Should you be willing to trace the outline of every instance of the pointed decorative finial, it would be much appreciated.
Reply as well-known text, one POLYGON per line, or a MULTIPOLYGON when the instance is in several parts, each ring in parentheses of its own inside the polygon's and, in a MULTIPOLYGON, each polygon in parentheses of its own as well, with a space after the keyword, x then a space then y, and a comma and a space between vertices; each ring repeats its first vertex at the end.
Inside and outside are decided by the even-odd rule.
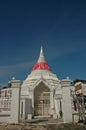
POLYGON ((43 47, 41 45, 40 56, 43 56, 43 47))
POLYGON ((12 77, 12 80, 15 80, 15 77, 12 77))
POLYGON ((40 51, 42 54, 43 50, 43 47, 41 45, 41 49, 40 51))
POLYGON ((43 47, 41 46, 40 54, 39 57, 38 62, 45 62, 45 58, 43 52, 43 47))
POLYGON ((70 79, 68 75, 67 78, 68 81, 70 79))

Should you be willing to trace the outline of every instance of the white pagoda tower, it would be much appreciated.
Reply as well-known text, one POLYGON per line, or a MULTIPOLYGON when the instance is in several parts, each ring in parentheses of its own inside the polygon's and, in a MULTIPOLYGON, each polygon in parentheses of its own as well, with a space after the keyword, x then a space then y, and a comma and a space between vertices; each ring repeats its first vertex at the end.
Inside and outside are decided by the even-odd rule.
POLYGON ((54 74, 53 73, 50 68, 46 61, 44 56, 42 47, 41 46, 40 54, 37 62, 34 66, 32 70, 32 71, 23 82, 22 86, 21 87, 21 107, 20 111, 21 113, 21 117, 26 118, 27 118, 27 114, 32 114, 34 116, 52 116, 57 115, 59 118, 59 112, 61 108, 61 99, 62 91, 61 87, 60 80, 58 80, 57 76, 54 74), (57 95, 61 95, 60 96, 59 100, 57 100, 57 95))

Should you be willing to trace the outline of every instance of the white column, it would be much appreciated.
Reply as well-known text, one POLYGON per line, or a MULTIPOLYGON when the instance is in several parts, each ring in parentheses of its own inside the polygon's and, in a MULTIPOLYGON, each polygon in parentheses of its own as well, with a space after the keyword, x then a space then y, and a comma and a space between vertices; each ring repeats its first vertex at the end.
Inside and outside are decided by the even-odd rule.
POLYGON ((51 108, 54 108, 54 102, 53 95, 53 91, 51 91, 50 94, 50 96, 51 108))
POLYGON ((72 122, 72 108, 71 99, 70 90, 70 86, 71 80, 67 79, 61 81, 62 89, 62 108, 63 116, 63 120, 65 123, 69 123, 72 122))
POLYGON ((60 107, 60 100, 58 98, 56 101, 57 107, 56 108, 56 112, 58 116, 59 119, 60 117, 60 113, 59 115, 60 107))
POLYGON ((54 94, 53 96, 54 92, 52 91, 50 91, 50 108, 51 106, 50 114, 53 115, 55 114, 55 109, 54 98, 54 94))
POLYGON ((21 82, 22 81, 13 79, 12 81, 11 79, 12 92, 11 105, 11 117, 9 122, 12 123, 19 123, 20 111, 20 90, 21 82))
POLYGON ((34 115, 34 90, 30 89, 32 90, 29 90, 29 98, 30 98, 32 102, 32 107, 31 105, 32 109, 32 115, 34 115))

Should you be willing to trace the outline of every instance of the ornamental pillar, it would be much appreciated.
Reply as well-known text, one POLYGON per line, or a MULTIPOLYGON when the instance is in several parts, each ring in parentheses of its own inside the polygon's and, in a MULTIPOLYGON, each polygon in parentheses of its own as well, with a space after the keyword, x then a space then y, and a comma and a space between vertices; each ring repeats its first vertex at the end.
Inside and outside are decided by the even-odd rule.
POLYGON ((50 91, 50 114, 52 117, 55 113, 55 109, 54 98, 54 91, 52 91, 54 90, 50 91))
POLYGON ((11 105, 11 117, 9 122, 12 123, 19 123, 20 111, 20 91, 21 81, 19 80, 15 80, 15 78, 13 78, 10 83, 11 83, 12 91, 11 105))
POLYGON ((63 121, 66 123, 71 123, 72 121, 72 107, 71 98, 70 89, 71 83, 72 81, 68 78, 66 79, 65 79, 61 81, 62 91, 62 107, 63 121))

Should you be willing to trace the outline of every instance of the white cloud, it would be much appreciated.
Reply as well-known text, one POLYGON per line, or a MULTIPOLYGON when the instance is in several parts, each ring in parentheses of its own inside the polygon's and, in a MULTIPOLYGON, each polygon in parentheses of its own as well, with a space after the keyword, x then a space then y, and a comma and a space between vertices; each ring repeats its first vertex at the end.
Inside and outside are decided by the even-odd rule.
POLYGON ((8 75, 13 73, 17 73, 23 70, 29 69, 28 70, 33 66, 34 62, 34 61, 30 62, 26 62, 18 64, 13 65, 1 66, 0 67, 0 78, 2 78, 8 75))

